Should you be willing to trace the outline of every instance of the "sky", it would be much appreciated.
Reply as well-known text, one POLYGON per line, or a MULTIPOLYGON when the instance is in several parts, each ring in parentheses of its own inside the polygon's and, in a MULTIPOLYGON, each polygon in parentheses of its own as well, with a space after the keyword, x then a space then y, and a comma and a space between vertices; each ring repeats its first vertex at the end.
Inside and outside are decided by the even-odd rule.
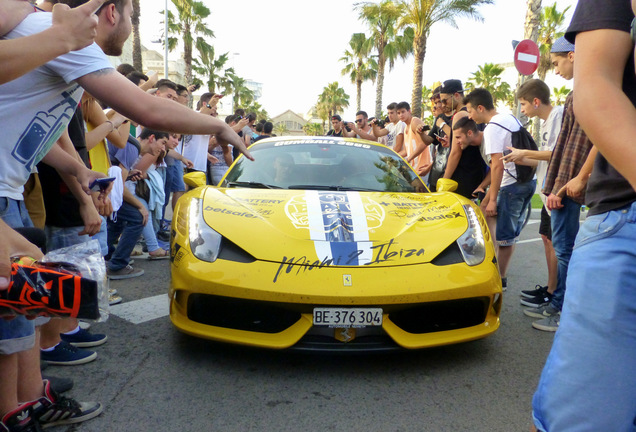
MULTIPOLYGON (((365 24, 359 20, 355 5, 361 0, 323 0, 319 1, 293 0, 245 0, 239 3, 214 0, 202 0, 212 11, 206 22, 215 35, 210 41, 217 55, 227 52, 231 55, 228 63, 240 77, 263 83, 263 95, 259 102, 272 118, 288 110, 304 115, 311 109, 325 86, 336 80, 349 96, 350 107, 344 111, 344 118, 355 119, 356 89, 348 77, 341 74, 345 63, 339 61, 348 47, 352 33, 369 32, 365 24)), ((493 4, 479 7, 483 22, 466 19, 457 20, 457 29, 445 23, 435 23, 429 36, 423 68, 423 84, 431 88, 436 81, 456 78, 465 81, 484 63, 507 63, 513 61, 512 40, 522 40, 526 9, 526 0, 495 0, 493 4)), ((411 56, 404 61, 397 60, 394 69, 385 71, 383 110, 389 102, 411 101, 414 60, 411 56)), ((162 34, 162 14, 166 0, 141 0, 141 23, 140 27, 142 42, 148 48, 163 52, 162 45, 150 42, 162 34)), ((374 83, 368 82, 362 86, 362 109, 373 115, 376 95, 374 83)), ((566 24, 570 22, 577 0, 556 0, 558 9, 570 8, 566 16, 566 24)), ((571 85, 558 77, 547 83, 553 86, 571 85)), ((543 0, 543 6, 551 6, 555 0, 543 0)), ((169 58, 180 57, 181 53, 173 50, 169 58)), ((168 0, 170 10, 175 11, 172 1, 168 0)))

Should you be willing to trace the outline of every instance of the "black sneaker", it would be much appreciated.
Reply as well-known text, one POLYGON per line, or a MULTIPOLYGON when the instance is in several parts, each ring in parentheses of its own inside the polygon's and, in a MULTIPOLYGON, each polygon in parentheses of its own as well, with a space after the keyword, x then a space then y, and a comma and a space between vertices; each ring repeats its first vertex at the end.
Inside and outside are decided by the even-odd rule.
POLYGON ((60 425, 79 423, 93 418, 99 415, 103 410, 102 404, 95 402, 78 402, 73 399, 58 395, 52 390, 49 382, 44 379, 44 395, 35 401, 30 402, 33 416, 40 424, 44 428, 60 425))
POLYGON ((34 418, 32 414, 30 405, 26 404, 17 408, 17 409, 6 414, 0 419, 0 432, 41 432, 42 430, 39 424, 34 418))
POLYGON ((503 277, 502 279, 501 277, 502 285, 502 290, 503 292, 507 291, 507 277, 503 277))
POLYGON ((541 295, 545 295, 547 293, 548 287, 546 286, 541 286, 537 284, 534 290, 522 290, 520 296, 526 298, 533 298, 541 295))
POLYGON ((549 305, 552 298, 552 295, 546 292, 545 294, 541 295, 531 298, 523 298, 519 301, 522 305, 533 308, 537 308, 549 305))

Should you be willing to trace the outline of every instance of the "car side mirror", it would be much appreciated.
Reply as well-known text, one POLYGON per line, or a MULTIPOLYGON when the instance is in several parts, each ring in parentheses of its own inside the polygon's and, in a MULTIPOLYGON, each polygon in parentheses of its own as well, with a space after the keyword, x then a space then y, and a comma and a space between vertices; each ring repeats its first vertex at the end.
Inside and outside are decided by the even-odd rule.
POLYGON ((185 183, 189 186, 193 188, 201 187, 206 185, 206 176, 204 172, 198 171, 194 171, 189 173, 184 174, 183 178, 185 183))
POLYGON ((445 178, 441 178, 437 180, 436 188, 437 192, 452 192, 456 190, 458 186, 457 182, 453 180, 445 178))

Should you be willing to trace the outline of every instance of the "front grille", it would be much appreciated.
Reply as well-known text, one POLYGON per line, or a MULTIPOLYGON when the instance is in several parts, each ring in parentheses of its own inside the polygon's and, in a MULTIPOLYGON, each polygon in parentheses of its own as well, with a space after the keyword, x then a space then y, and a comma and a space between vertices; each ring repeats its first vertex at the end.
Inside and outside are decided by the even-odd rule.
POLYGON ((191 294, 188 299, 188 318, 201 324, 246 331, 266 333, 278 333, 284 331, 298 321, 301 317, 300 313, 286 309, 274 303, 237 299, 201 294, 191 294))
POLYGON ((461 329, 481 324, 485 321, 490 301, 489 297, 474 298, 446 301, 436 302, 414 305, 407 308, 389 313, 390 320, 403 330, 409 333, 419 334, 461 329))

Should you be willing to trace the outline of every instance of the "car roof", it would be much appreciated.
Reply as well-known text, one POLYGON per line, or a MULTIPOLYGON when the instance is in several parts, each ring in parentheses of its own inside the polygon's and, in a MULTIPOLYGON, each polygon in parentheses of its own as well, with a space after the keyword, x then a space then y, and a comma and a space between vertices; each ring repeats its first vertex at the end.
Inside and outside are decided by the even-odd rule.
POLYGON ((260 144, 276 142, 281 142, 298 141, 298 144, 315 144, 323 142, 327 143, 342 142, 349 142, 377 146, 375 147, 387 148, 385 145, 372 141, 357 138, 322 136, 281 136, 279 137, 274 137, 262 139, 251 145, 250 148, 254 148, 260 144))

